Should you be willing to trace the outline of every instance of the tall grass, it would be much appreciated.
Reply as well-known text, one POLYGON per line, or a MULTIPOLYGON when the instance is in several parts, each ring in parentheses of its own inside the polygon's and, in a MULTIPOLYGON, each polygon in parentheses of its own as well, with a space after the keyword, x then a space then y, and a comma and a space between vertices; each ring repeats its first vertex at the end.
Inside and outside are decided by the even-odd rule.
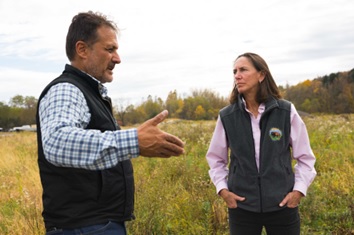
POLYGON ((174 157, 170 159, 152 159, 142 158, 133 160, 135 175, 137 196, 136 197, 136 220, 127 224, 130 231, 133 235, 154 234, 179 234, 183 235, 198 234, 227 234, 227 210, 222 200, 216 196, 215 188, 210 181, 205 156, 207 149, 215 124, 214 122, 196 122, 180 121, 176 123, 168 123, 160 126, 165 130, 179 136, 186 142, 185 155, 180 157, 174 157))
POLYGON ((303 223, 303 228, 304 234, 354 234, 354 114, 349 115, 334 115, 318 116, 305 119, 309 132, 312 147, 317 158, 316 169, 318 174, 314 182, 310 188, 308 195, 301 206, 301 211, 303 223))
POLYGON ((0 234, 25 235, 44 234, 44 232, 41 215, 42 206, 41 205, 41 193, 40 180, 38 172, 37 159, 37 152, 36 137, 34 133, 16 133, 12 134, 0 135, 0 234))
MULTIPOLYGON (((166 159, 150 159, 141 157, 133 160, 136 191, 135 220, 127 223, 128 233, 134 235, 176 235, 192 234, 219 235, 228 234, 227 211, 226 205, 216 194, 215 189, 209 178, 205 156, 215 124, 215 121, 196 121, 170 120, 159 125, 164 130, 177 135, 186 142, 186 151, 183 156, 166 159)), ((313 150, 317 158, 316 167, 318 175, 309 190, 307 197, 303 199, 300 208, 302 223, 301 234, 311 234, 331 235, 354 234, 354 124, 354 114, 350 115, 327 115, 311 116, 304 119, 307 125, 313 150)), ((0 136, 0 234, 44 234, 44 229, 41 214, 41 190, 37 164, 35 133, 18 133, 6 136, 0 136)))

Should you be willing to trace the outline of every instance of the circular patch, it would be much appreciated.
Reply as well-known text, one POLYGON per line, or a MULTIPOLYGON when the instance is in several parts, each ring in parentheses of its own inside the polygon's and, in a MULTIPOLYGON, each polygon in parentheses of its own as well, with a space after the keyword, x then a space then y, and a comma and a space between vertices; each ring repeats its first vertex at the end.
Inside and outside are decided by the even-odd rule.
POLYGON ((269 134, 270 138, 274 141, 279 141, 281 139, 282 135, 282 131, 280 129, 276 128, 271 128, 269 132, 269 134))

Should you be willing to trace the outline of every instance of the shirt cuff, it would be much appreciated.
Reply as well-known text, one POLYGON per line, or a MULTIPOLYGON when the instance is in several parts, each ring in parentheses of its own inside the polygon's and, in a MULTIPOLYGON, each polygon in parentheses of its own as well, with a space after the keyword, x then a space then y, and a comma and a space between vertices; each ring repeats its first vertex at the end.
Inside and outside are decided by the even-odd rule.
POLYGON ((295 184, 293 190, 293 191, 297 191, 301 192, 304 196, 306 196, 308 187, 303 183, 301 182, 295 182, 295 184))
POLYGON ((139 156, 140 152, 138 142, 138 136, 137 129, 135 128, 133 129, 120 130, 115 132, 117 145, 118 149, 121 149, 120 154, 123 158, 128 159, 135 158, 139 156))
POLYGON ((132 136, 133 136, 131 144, 132 144, 131 149, 132 158, 136 158, 138 157, 140 153, 138 141, 138 135, 137 130, 136 128, 129 130, 132 132, 132 136))
POLYGON ((216 193, 219 194, 222 189, 228 189, 228 187, 226 182, 221 182, 217 184, 216 187, 216 193))

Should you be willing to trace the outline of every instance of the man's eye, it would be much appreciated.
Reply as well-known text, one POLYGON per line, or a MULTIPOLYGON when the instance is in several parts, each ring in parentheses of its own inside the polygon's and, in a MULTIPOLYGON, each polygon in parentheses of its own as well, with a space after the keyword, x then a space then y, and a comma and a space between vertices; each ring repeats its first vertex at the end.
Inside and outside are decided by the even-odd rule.
POLYGON ((106 48, 107 51, 111 53, 115 51, 114 50, 113 48, 106 48))

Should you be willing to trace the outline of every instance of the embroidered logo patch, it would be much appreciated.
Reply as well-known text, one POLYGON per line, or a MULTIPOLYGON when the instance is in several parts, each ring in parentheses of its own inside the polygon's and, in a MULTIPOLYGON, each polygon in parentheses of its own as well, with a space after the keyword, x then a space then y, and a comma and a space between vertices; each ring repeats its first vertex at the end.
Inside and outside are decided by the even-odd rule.
POLYGON ((280 129, 276 128, 271 128, 269 132, 269 134, 270 138, 274 141, 279 141, 281 139, 282 135, 282 131, 280 129))

